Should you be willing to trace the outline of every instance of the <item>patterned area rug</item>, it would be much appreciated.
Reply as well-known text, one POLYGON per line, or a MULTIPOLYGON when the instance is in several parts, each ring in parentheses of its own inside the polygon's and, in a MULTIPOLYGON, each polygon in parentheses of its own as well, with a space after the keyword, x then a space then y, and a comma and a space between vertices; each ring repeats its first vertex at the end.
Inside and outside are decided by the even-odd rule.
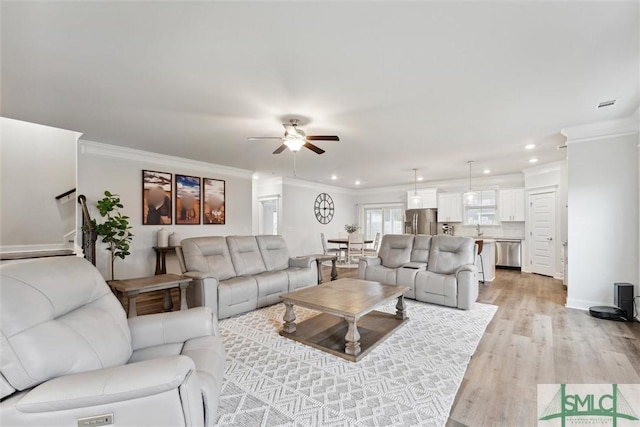
MULTIPOLYGON (((496 306, 476 303, 471 310, 465 311, 406 300, 410 320, 359 362, 353 363, 278 335, 284 312, 284 304, 279 304, 220 321, 220 326, 228 356, 224 382, 218 412, 218 426, 443 426, 446 422, 456 394, 470 360, 488 324, 497 310, 496 306)), ((297 322, 316 315, 315 311, 295 307, 297 322)), ((395 313, 395 301, 379 310, 395 313)))

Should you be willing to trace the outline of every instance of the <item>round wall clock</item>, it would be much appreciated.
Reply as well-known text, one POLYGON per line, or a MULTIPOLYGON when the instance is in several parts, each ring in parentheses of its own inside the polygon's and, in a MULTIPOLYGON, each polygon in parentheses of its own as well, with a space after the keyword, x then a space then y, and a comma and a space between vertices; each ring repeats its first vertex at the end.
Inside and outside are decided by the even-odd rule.
POLYGON ((314 204, 314 210, 316 218, 321 224, 328 224, 333 219, 334 213, 334 203, 330 195, 326 193, 320 193, 317 197, 314 204))

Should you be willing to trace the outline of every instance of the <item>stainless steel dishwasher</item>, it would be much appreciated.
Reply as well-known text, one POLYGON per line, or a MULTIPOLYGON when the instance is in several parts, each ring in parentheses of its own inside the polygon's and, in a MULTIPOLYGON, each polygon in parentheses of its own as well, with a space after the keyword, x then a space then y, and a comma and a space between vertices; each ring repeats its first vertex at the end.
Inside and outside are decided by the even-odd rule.
POLYGON ((504 268, 521 269, 521 240, 505 239, 497 239, 495 247, 496 252, 495 257, 496 263, 496 267, 504 268))

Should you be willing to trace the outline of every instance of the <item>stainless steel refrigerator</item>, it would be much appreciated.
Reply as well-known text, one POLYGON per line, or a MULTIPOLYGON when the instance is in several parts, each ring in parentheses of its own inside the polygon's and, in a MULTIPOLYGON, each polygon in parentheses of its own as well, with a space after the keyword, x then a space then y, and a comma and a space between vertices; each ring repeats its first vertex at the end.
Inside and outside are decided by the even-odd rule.
POLYGON ((405 211, 405 234, 420 234, 437 235, 437 209, 410 209, 405 211))

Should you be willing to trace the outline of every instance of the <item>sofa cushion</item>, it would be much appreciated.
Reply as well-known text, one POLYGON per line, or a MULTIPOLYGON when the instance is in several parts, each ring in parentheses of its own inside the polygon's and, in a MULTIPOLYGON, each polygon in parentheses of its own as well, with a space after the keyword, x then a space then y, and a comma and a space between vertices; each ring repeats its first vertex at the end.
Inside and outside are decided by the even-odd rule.
POLYGON ((2 285, 0 289, 0 327, 3 337, 0 341, 0 372, 15 389, 22 390, 56 377, 125 364, 132 354, 131 337, 124 310, 96 268, 84 259, 76 257, 59 257, 21 263, 1 265, 0 272, 2 285))
POLYGON ((417 300, 432 303, 455 307, 457 306, 457 281, 455 275, 448 275, 435 273, 428 271, 422 271, 417 273, 415 280, 415 296, 417 300))
POLYGON ((428 235, 416 235, 414 239, 413 248, 411 254, 411 262, 420 263, 428 263, 429 254, 431 243, 432 236, 428 235))
POLYGON ((258 287, 257 282, 255 278, 251 276, 243 276, 230 279, 219 283, 218 288, 218 315, 219 319, 226 318, 238 314, 257 309, 258 287))
POLYGON ((218 236, 204 237, 188 238, 181 241, 181 246, 185 264, 187 271, 196 272, 207 272, 212 274, 219 280, 225 280, 237 276, 233 265, 231 259, 225 238, 218 236))
POLYGON ((253 236, 228 236, 226 239, 234 268, 238 276, 242 276, 259 274, 266 271, 266 268, 255 237, 253 236))
POLYGON ((376 265, 367 267, 365 273, 364 280, 379 282, 383 284, 396 285, 397 268, 391 268, 380 265, 376 265))
POLYGON ((378 256, 381 258, 382 265, 389 268, 397 268, 411 261, 411 252, 413 247, 414 237, 413 235, 394 235, 388 234, 383 236, 378 256))
POLYGON ((428 265, 427 269, 432 272, 443 274, 453 274, 461 266, 474 263, 475 249, 475 242, 473 238, 439 235, 432 238, 428 265))
POLYGON ((280 295, 287 293, 289 286, 289 277, 285 271, 274 271, 272 272, 267 272, 254 276, 258 284, 258 307, 262 307, 274 304, 280 302, 280 295))
POLYGON ((289 252, 285 241, 281 236, 269 235, 261 235, 255 237, 267 271, 274 271, 283 270, 289 267, 289 252))

